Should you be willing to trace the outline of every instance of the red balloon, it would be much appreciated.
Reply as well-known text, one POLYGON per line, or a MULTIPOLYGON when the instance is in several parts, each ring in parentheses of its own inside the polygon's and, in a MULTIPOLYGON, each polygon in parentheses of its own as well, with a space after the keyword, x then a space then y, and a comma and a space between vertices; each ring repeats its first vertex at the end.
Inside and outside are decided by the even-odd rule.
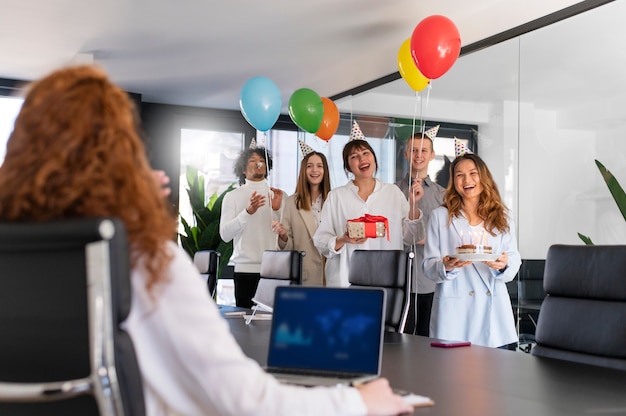
POLYGON ((323 115, 321 124, 317 132, 315 133, 317 137, 325 141, 329 141, 335 133, 338 127, 339 123, 339 112, 337 107, 335 103, 330 99, 325 97, 321 97, 323 104, 323 115))
POLYGON ((461 45, 461 41, 459 32, 455 24, 447 17, 440 15, 432 15, 422 20, 415 28, 411 37, 411 53, 417 67, 423 75, 429 79, 435 79, 441 76, 449 70, 459 56, 461 45))

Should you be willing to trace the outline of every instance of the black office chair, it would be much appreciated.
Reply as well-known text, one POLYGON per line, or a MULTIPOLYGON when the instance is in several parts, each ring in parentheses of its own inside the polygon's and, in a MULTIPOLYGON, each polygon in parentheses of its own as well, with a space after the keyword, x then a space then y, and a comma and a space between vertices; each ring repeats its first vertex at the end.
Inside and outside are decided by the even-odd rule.
POLYGON ((350 258, 349 273, 349 281, 351 286, 383 287, 386 292, 387 302, 386 306, 385 327, 387 331, 396 332, 403 332, 406 324, 410 302, 412 265, 414 253, 401 250, 355 250, 350 258))
POLYGON ((536 327, 541 305, 546 294, 543 288, 543 281, 545 264, 545 260, 541 259, 522 259, 521 265, 517 275, 516 283, 517 289, 517 302, 513 304, 516 311, 519 340, 518 347, 525 352, 530 352, 535 344, 535 337, 536 327))
POLYGON ((265 250, 262 256, 259 284, 252 300, 254 303, 252 316, 247 321, 248 324, 255 315, 257 310, 261 309, 267 312, 272 312, 273 308, 275 290, 277 286, 292 285, 302 285, 302 268, 305 252, 293 250, 265 250))
POLYGON ((626 370, 626 280, 626 245, 606 246, 579 246, 555 245, 550 247, 547 257, 544 276, 544 287, 547 295, 542 304, 536 331, 536 345, 532 351, 533 355, 560 359, 619 369, 626 370))
POLYGON ((123 223, 117 219, 88 218, 44 223, 0 223, 0 415, 145 415, 141 377, 130 336, 120 327, 130 311, 131 300, 129 251, 123 223))
POLYGON ((194 256, 194 264, 202 276, 207 278, 207 287, 210 295, 214 300, 216 296, 219 269, 220 253, 214 250, 203 250, 195 252, 194 256))

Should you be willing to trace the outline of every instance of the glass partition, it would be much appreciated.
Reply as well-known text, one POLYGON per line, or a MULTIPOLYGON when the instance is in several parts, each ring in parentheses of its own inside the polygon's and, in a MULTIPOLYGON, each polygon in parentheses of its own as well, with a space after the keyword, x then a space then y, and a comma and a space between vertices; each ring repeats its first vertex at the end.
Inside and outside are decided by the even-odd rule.
POLYGON ((555 244, 583 244, 577 233, 589 236, 597 244, 626 244, 626 223, 611 196, 594 161, 599 160, 626 186, 626 142, 623 138, 626 121, 626 71, 626 36, 619 19, 626 14, 626 2, 611 2, 585 12, 461 56, 450 70, 420 93, 416 93, 401 79, 337 101, 340 110, 382 116, 431 119, 476 125, 477 153, 486 161, 515 220, 520 251, 524 259, 545 259, 549 246, 555 244))

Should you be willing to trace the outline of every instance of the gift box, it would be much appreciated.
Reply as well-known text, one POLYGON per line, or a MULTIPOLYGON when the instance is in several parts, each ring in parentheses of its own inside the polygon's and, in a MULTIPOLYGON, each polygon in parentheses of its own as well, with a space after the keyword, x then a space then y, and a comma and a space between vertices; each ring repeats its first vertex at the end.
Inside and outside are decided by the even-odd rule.
POLYGON ((366 214, 362 217, 348 220, 347 223, 348 234, 350 238, 379 238, 386 237, 389 241, 388 224, 388 218, 381 216, 375 216, 366 214))

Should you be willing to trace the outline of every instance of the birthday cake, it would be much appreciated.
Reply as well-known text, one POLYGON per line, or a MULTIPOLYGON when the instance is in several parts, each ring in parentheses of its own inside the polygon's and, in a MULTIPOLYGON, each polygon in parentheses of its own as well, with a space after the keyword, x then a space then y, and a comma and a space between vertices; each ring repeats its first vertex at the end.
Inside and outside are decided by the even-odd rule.
POLYGON ((492 254, 492 247, 490 246, 483 245, 467 244, 463 244, 463 245, 456 247, 456 254, 492 254))

